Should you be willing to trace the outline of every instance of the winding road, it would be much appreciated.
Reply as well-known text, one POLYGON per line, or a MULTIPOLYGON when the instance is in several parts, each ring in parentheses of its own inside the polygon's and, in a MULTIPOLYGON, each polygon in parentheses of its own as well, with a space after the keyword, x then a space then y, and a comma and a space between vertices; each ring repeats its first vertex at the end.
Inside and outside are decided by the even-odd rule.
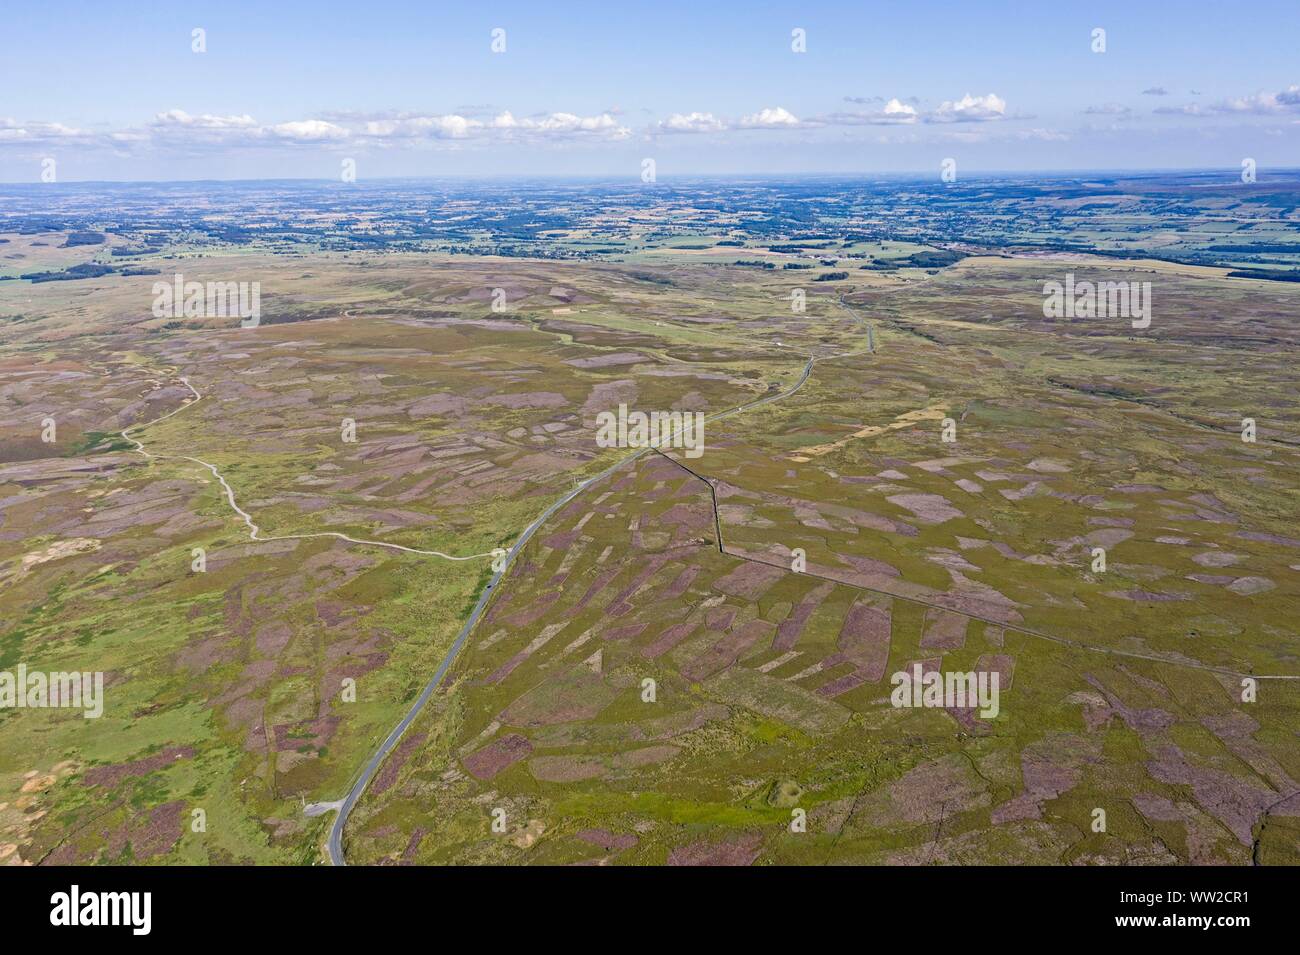
MULTIPOLYGON (((593 477, 585 480, 552 504, 527 527, 506 554, 500 570, 494 572, 460 631, 431 678, 406 714, 385 739, 366 764, 357 780, 338 806, 338 812, 329 834, 327 845, 330 860, 333 865, 346 865, 342 841, 348 817, 383 762, 432 697, 484 612, 494 590, 517 556, 535 533, 552 515, 590 487, 626 465, 654 451, 656 447, 644 447, 624 457, 593 477)), ((705 422, 721 420, 791 396, 805 385, 818 358, 809 357, 798 380, 788 389, 705 417, 705 422)), ((670 440, 682 432, 680 427, 669 435, 670 440)))
MULTIPOLYGON (((216 465, 194 456, 152 453, 131 434, 167 419, 201 401, 204 397, 183 375, 176 379, 187 387, 194 397, 168 413, 146 422, 130 426, 120 432, 122 438, 132 444, 136 452, 151 460, 184 460, 201 466, 211 472, 223 489, 227 504, 248 528, 250 540, 261 542, 332 537, 358 544, 459 561, 505 556, 480 595, 472 611, 434 673, 406 714, 377 748, 344 798, 337 802, 318 802, 307 808, 310 816, 337 808, 337 815, 329 833, 327 848, 332 865, 345 865, 342 838, 348 817, 380 766, 431 698, 481 617, 495 589, 517 555, 541 526, 555 513, 588 488, 624 466, 655 450, 652 446, 641 448, 622 458, 598 474, 581 482, 553 503, 526 527, 509 551, 460 556, 385 542, 355 538, 339 532, 315 532, 299 534, 264 536, 250 514, 239 506, 232 487, 216 465)), ((807 383, 818 357, 809 356, 799 378, 790 388, 705 417, 704 422, 718 421, 787 398, 801 389, 807 383)), ((682 432, 680 427, 669 435, 669 442, 682 432)), ((825 356, 829 358, 843 357, 851 352, 825 356)))
MULTIPOLYGON (((436 692, 485 611, 500 582, 533 536, 554 514, 587 490, 618 470, 652 452, 661 452, 653 445, 629 453, 594 476, 582 481, 547 507, 520 534, 509 550, 462 556, 379 541, 360 539, 335 531, 269 536, 263 536, 257 523, 237 503, 234 490, 216 466, 195 456, 154 454, 129 434, 164 420, 201 401, 203 397, 185 377, 177 379, 192 392, 194 399, 151 421, 123 429, 120 436, 134 445, 134 450, 148 458, 184 460, 207 468, 221 485, 228 505, 247 527, 251 541, 271 541, 332 537, 355 543, 455 561, 465 561, 492 557, 503 558, 480 594, 472 610, 434 672, 408 710, 368 759, 344 798, 336 802, 317 802, 306 808, 309 817, 336 810, 326 846, 331 864, 346 865, 342 839, 350 815, 384 762, 436 692)), ((866 346, 820 356, 808 356, 798 379, 789 388, 705 417, 705 423, 723 420, 791 397, 805 387, 817 363, 874 351, 874 340, 869 334, 866 346)), ((1013 630, 1083 649, 1100 649, 1019 626, 1009 626, 1013 630)), ((842 295, 837 304, 870 332, 871 325, 844 302, 842 295)), ((1167 663, 1180 663, 1138 653, 1104 649, 1109 652, 1167 663)), ((731 556, 753 561, 751 556, 726 552, 718 526, 718 549, 731 556)), ((1211 666, 1191 664, 1197 668, 1233 674, 1231 670, 1211 666)), ((1300 677, 1255 675, 1257 679, 1296 679, 1300 677)), ((669 435, 668 444, 682 432, 680 427, 669 435)), ((696 474, 701 479, 713 486, 707 477, 696 474)))
MULTIPOLYGON (((577 486, 551 505, 529 525, 509 550, 500 570, 494 573, 434 674, 404 717, 379 746, 342 802, 315 804, 322 812, 337 807, 338 812, 329 834, 327 845, 330 860, 333 865, 346 865, 342 840, 349 816, 381 765, 432 697, 483 614, 493 593, 523 547, 550 517, 586 490, 622 467, 650 453, 662 453, 658 447, 646 447, 633 452, 577 486)), ((842 358, 874 351, 874 338, 869 335, 867 346, 821 356, 809 356, 797 381, 787 389, 705 417, 706 422, 722 420, 790 397, 802 389, 809 379, 817 362, 842 358)), ((1080 644, 1039 631, 1011 625, 1007 628, 1066 645, 1175 664, 1182 662, 1133 652, 1117 651, 1080 644)), ((837 304, 870 332, 870 323, 846 304, 841 296, 837 304)), ((1228 669, 1191 663, 1195 668, 1243 676, 1228 669)), ((1300 677, 1253 675, 1258 679, 1296 680, 1300 677)), ((725 550, 718 524, 719 550, 728 556, 742 557, 725 550)), ((695 474, 702 480, 712 485, 708 478, 695 474)), ((680 433, 680 429, 670 435, 670 439, 680 433)))

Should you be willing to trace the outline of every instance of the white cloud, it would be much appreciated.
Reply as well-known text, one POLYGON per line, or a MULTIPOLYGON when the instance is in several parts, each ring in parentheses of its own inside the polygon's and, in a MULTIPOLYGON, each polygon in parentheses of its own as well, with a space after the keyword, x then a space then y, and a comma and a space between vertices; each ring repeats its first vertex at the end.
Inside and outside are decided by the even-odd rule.
POLYGON ((336 142, 350 138, 351 133, 345 127, 319 119, 298 120, 269 125, 260 123, 248 114, 217 115, 205 114, 193 115, 180 108, 157 113, 146 129, 130 129, 114 131, 106 136, 108 141, 119 146, 149 142, 177 147, 216 145, 231 147, 276 144, 314 144, 336 142))
POLYGON ((564 112, 551 113, 539 119, 525 118, 517 121, 509 112, 500 115, 494 122, 494 127, 517 129, 532 133, 564 136, 578 134, 591 134, 618 139, 625 138, 631 134, 631 130, 620 125, 616 119, 608 112, 595 116, 584 117, 564 112), (511 125, 497 125, 507 118, 511 125))
POLYGON ((845 101, 861 105, 884 103, 882 109, 832 113, 811 122, 835 125, 911 125, 918 122, 942 124, 986 122, 1007 119, 1033 119, 1032 115, 1008 115, 1006 101, 993 92, 980 97, 966 93, 961 99, 941 102, 939 106, 929 111, 919 110, 914 104, 918 102, 915 97, 902 98, 894 97, 886 101, 881 97, 844 97, 845 101))
POLYGON ((888 116, 913 117, 917 115, 916 109, 910 105, 903 103, 896 98, 891 98, 885 107, 884 114, 888 116))
POLYGON ((1300 86, 1293 85, 1278 93, 1261 92, 1248 96, 1233 98, 1216 103, 1211 108, 1216 112, 1229 113, 1274 114, 1300 108, 1300 86))
POLYGON ((348 130, 329 122, 318 120, 307 120, 305 121, 287 122, 270 127, 269 132, 279 139, 297 142, 315 142, 336 141, 349 138, 350 134, 348 130))
POLYGON ((20 122, 11 118, 0 118, 0 143, 21 143, 70 142, 83 141, 92 137, 91 133, 56 122, 20 122))
POLYGON ((891 98, 880 111, 839 112, 830 114, 822 119, 826 122, 835 125, 908 125, 916 122, 919 117, 918 111, 912 106, 901 101, 897 98, 891 98))
POLYGON ((996 121, 1006 118, 1006 102, 993 93, 977 97, 967 93, 959 100, 942 102, 938 108, 926 117, 928 122, 944 123, 996 121))
POLYGON ((416 139, 423 138, 446 139, 463 139, 484 126, 481 121, 467 118, 458 114, 429 116, 403 116, 398 118, 364 121, 360 128, 360 133, 368 137, 378 139, 416 139))
POLYGON ((502 111, 487 122, 457 114, 435 115, 410 115, 361 121, 360 134, 375 140, 393 140, 440 139, 461 140, 477 138, 510 138, 516 136, 559 139, 585 136, 610 139, 624 139, 632 133, 609 113, 585 117, 565 112, 550 113, 543 116, 519 118, 509 111, 502 111))
POLYGON ((742 128, 751 129, 794 128, 801 126, 800 120, 787 110, 782 107, 763 108, 759 112, 742 117, 738 124, 742 128))
POLYGON ((156 127, 178 127, 215 130, 236 129, 256 129, 259 125, 252 117, 246 114, 237 116, 220 116, 208 114, 193 116, 183 110, 174 109, 156 114, 152 125, 156 127))
MULTIPOLYGON (((326 118, 297 119, 271 124, 260 123, 250 115, 191 114, 179 108, 157 113, 145 127, 122 129, 96 135, 100 144, 124 147, 134 144, 152 144, 183 148, 205 146, 245 146, 326 145, 355 140, 376 145, 417 145, 423 142, 477 140, 487 142, 519 139, 556 141, 581 137, 614 141, 628 138, 632 133, 609 112, 589 116, 560 112, 520 118, 505 110, 489 120, 452 114, 379 114, 333 113, 326 118)), ((43 130, 46 137, 61 131, 89 136, 54 124, 19 124, 13 121, 0 121, 0 145, 16 141, 36 141, 36 130, 43 130)))
POLYGON ((675 113, 656 124, 656 131, 664 133, 702 133, 721 132, 727 128, 726 123, 707 112, 692 112, 687 114, 675 113))
POLYGON ((1276 93, 1264 92, 1221 100, 1207 106, 1196 104, 1157 108, 1154 112, 1160 114, 1203 116, 1214 114, 1249 115, 1277 116, 1300 112, 1300 85, 1292 85, 1276 93))

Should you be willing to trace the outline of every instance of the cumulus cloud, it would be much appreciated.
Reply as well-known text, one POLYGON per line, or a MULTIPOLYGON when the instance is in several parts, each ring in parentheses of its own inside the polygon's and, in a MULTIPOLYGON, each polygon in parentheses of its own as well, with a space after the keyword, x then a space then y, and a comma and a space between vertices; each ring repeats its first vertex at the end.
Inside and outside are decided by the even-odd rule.
POLYGON ((905 103, 896 98, 891 98, 881 110, 871 111, 837 112, 824 117, 824 121, 837 125, 908 125, 916 122, 919 114, 915 107, 905 103))
POLYGON ((159 112, 141 126, 91 132, 49 122, 25 122, 0 118, 0 147, 25 144, 74 143, 118 150, 154 146, 176 149, 306 146, 326 146, 351 142, 381 146, 415 145, 442 140, 539 141, 584 138, 615 141, 630 137, 631 131, 608 112, 590 116, 561 112, 518 118, 506 110, 487 120, 455 114, 432 115, 332 113, 323 118, 294 119, 266 124, 247 114, 192 114, 179 108, 159 112))
POLYGON ((982 122, 1006 119, 1006 104, 1004 100, 993 93, 978 97, 967 93, 959 100, 942 102, 939 107, 926 117, 927 122, 946 123, 973 122, 982 122))
POLYGON ((887 101, 882 97, 844 97, 845 101, 860 105, 883 103, 879 110, 842 111, 831 113, 815 121, 833 125, 911 125, 918 122, 941 124, 974 123, 1013 119, 1028 119, 1032 116, 1013 116, 1007 113, 1007 102, 993 92, 980 97, 967 93, 960 99, 941 102, 937 108, 926 111, 917 108, 915 97, 902 98, 894 97, 887 101))
POLYGON ((1274 114, 1300 109, 1300 86, 1293 85, 1278 93, 1260 92, 1252 95, 1222 100, 1211 107, 1215 112, 1229 113, 1274 114))
POLYGON ((587 117, 565 112, 558 112, 536 117, 517 118, 511 111, 502 111, 488 121, 456 114, 432 115, 412 115, 366 120, 360 128, 366 138, 383 141, 392 140, 440 139, 459 140, 482 138, 524 136, 538 138, 562 138, 586 136, 610 139, 624 139, 632 133, 629 128, 622 126, 609 112, 587 117))
POLYGON ((656 124, 655 130, 662 133, 704 133, 721 132, 727 128, 727 124, 710 113, 706 112, 691 112, 686 114, 675 113, 656 124))
POLYGON ((734 130, 784 130, 814 128, 826 125, 828 121, 824 118, 803 120, 782 106, 763 108, 734 120, 716 116, 712 112, 695 111, 688 113, 675 113, 651 126, 648 131, 654 134, 699 133, 718 133, 734 130))
POLYGON ((602 138, 623 139, 631 135, 631 130, 623 126, 609 112, 586 117, 564 112, 551 113, 542 117, 517 119, 510 112, 503 112, 493 119, 491 128, 497 130, 521 131, 525 133, 565 137, 574 135, 593 134, 602 138))
POLYGON ((886 103, 883 113, 887 116, 914 117, 918 114, 916 110, 913 106, 904 103, 896 98, 892 98, 886 103))
POLYGON ((56 122, 20 122, 11 118, 0 118, 0 143, 23 143, 32 144, 85 141, 93 136, 88 132, 56 122))
POLYGON ((122 130, 111 133, 108 138, 117 145, 152 142, 173 146, 203 145, 248 146, 263 144, 321 143, 347 139, 351 133, 343 127, 321 120, 304 120, 265 125, 246 114, 219 115, 206 113, 194 115, 180 109, 172 109, 156 114, 145 130, 122 130))
MULTIPOLYGON (((881 97, 873 101, 884 104, 877 110, 844 111, 803 119, 781 106, 767 107, 733 120, 707 112, 675 113, 652 125, 648 131, 653 134, 689 134, 720 133, 733 130, 775 130, 814 129, 829 126, 887 125, 907 125, 915 122, 922 116, 915 107, 898 98, 892 98, 885 102, 881 97)), ((866 98, 845 97, 846 101, 863 103, 870 102, 866 98)))
POLYGON ((784 108, 779 107, 763 108, 756 113, 743 116, 738 123, 739 128, 754 129, 791 128, 799 127, 801 123, 797 117, 784 108))
POLYGON ((348 130, 332 123, 319 120, 307 120, 278 124, 268 128, 268 132, 277 139, 299 142, 326 142, 347 139, 350 135, 348 130))
POLYGON ((429 116, 406 116, 388 119, 369 120, 362 122, 359 131, 365 137, 383 140, 407 140, 424 138, 441 139, 465 139, 473 132, 484 128, 482 121, 467 118, 458 114, 429 116))
POLYGON ((1206 106, 1195 104, 1157 108, 1154 113, 1192 116, 1223 115, 1253 115, 1274 116, 1300 113, 1300 85, 1292 85, 1276 93, 1262 91, 1249 95, 1225 99, 1206 106))
POLYGON ((179 108, 157 113, 151 125, 161 128, 175 127, 184 128, 217 130, 236 129, 257 129, 259 124, 252 117, 246 114, 241 115, 221 116, 209 114, 191 115, 179 108))

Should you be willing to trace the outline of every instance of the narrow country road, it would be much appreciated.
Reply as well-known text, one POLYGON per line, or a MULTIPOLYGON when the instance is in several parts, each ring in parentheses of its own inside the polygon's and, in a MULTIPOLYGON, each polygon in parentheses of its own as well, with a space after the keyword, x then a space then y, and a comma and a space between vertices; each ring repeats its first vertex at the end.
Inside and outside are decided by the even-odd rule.
MULTIPOLYGON (((595 476, 584 481, 551 505, 527 527, 507 553, 501 569, 493 574, 466 621, 432 677, 401 721, 385 739, 362 770, 361 774, 343 801, 329 834, 327 846, 331 863, 335 865, 346 865, 342 840, 348 817, 380 766, 433 695, 483 613, 494 590, 517 556, 533 535, 552 515, 587 489, 615 471, 655 450, 650 446, 629 454, 595 476)), ((799 391, 807 382, 818 358, 809 356, 798 380, 788 389, 706 417, 705 422, 718 421, 789 397, 799 391)), ((680 428, 670 435, 670 439, 680 433, 680 428)), ((845 357, 840 354, 825 357, 832 358, 845 357)))
MULTIPOLYGON (((619 469, 659 449, 655 447, 643 447, 628 454, 594 476, 579 483, 547 507, 522 531, 509 550, 462 556, 379 541, 360 539, 332 531, 270 536, 264 536, 250 514, 238 505, 234 490, 216 466, 195 456, 154 454, 129 433, 154 425, 201 401, 203 397, 184 376, 178 379, 195 397, 159 418, 121 430, 121 436, 146 458, 183 460, 205 467, 221 485, 229 508, 247 525, 250 539, 258 542, 333 537, 353 543, 456 561, 503 557, 478 599, 435 671, 402 718, 372 754, 343 799, 333 802, 314 803, 307 808, 309 817, 337 810, 325 844, 332 865, 346 865, 342 839, 351 813, 384 762, 436 692, 483 615, 495 591, 529 541, 553 515, 592 486, 599 483, 619 469)), ((705 423, 719 421, 789 398, 805 387, 817 362, 849 357, 875 350, 874 337, 870 335, 870 324, 840 297, 836 304, 868 331, 867 344, 847 351, 808 357, 799 377, 789 388, 705 417, 705 423)), ((1083 649, 1170 662, 1161 658, 1081 644, 1024 627, 1012 626, 1013 630, 1083 649)), ((719 524, 719 549, 730 556, 766 564, 753 556, 733 554, 725 549, 719 524)), ((1240 676, 1229 669, 1193 664, 1197 668, 1240 676)), ((1253 675, 1258 679, 1296 680, 1300 677, 1253 675)), ((712 486, 708 478, 696 474, 699 478, 712 486)), ((671 434, 669 442, 681 432, 671 434)))
MULTIPOLYGON (((591 486, 625 465, 642 457, 654 449, 646 447, 629 454, 593 477, 583 481, 552 504, 529 525, 505 554, 500 570, 494 572, 460 631, 431 678, 406 714, 375 751, 344 799, 337 802, 312 804, 310 816, 337 808, 338 813, 329 834, 327 845, 331 864, 345 865, 342 838, 348 817, 380 766, 430 699, 481 617, 494 590, 518 554, 536 532, 553 514, 591 486)), ((354 538, 339 532, 325 532, 264 536, 250 514, 239 506, 233 489, 219 469, 211 463, 193 456, 153 453, 130 434, 167 419, 200 402, 204 396, 182 375, 178 379, 194 397, 171 411, 147 422, 129 426, 120 432, 121 437, 132 444, 135 451, 150 460, 183 460, 205 467, 220 484, 229 507, 247 525, 250 540, 261 542, 331 537, 362 545, 379 547, 454 561, 462 561, 501 556, 501 552, 460 556, 385 542, 354 538)), ((798 380, 788 389, 706 417, 705 422, 716 421, 792 396, 806 383, 818 358, 809 356, 798 380)), ((669 436, 670 440, 680 434, 680 428, 669 436)))

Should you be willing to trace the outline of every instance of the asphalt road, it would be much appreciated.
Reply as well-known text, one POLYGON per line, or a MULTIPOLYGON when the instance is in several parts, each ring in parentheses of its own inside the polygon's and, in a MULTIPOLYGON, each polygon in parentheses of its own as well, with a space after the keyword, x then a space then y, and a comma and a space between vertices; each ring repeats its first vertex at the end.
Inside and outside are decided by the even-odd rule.
MULTIPOLYGON (((376 772, 435 692, 485 610, 491 596, 517 556, 533 535, 552 515, 588 488, 622 467, 642 457, 654 449, 646 447, 627 456, 592 478, 586 480, 551 505, 528 526, 508 552, 502 569, 494 573, 434 674, 403 718, 379 746, 342 802, 330 831, 327 846, 331 864, 346 865, 342 844, 343 833, 350 813, 363 794, 376 772)), ((720 420, 793 395, 807 382, 817 359, 810 356, 797 383, 786 390, 705 418, 705 422, 720 420)))

